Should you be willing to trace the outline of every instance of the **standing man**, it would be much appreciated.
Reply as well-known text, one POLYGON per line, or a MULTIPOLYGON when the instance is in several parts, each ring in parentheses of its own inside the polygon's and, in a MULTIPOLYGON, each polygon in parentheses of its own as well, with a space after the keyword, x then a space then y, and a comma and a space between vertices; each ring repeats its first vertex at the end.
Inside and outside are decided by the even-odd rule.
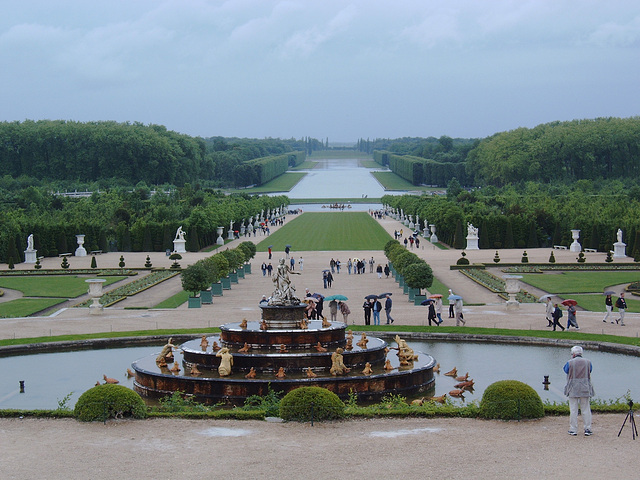
POLYGON ((572 358, 565 364, 563 369, 567 376, 567 383, 564 390, 564 394, 569 397, 570 415, 570 428, 568 432, 571 436, 576 436, 578 424, 577 417, 579 408, 582 414, 584 426, 584 435, 588 436, 592 435, 591 424, 592 417, 590 407, 590 397, 594 396, 594 391, 591 381, 591 377, 592 365, 590 361, 582 357, 583 351, 582 347, 578 346, 574 346, 571 350, 572 358))
POLYGON ((621 291, 620 296, 617 300, 615 305, 619 310, 620 318, 616 320, 616 324, 619 322, 621 326, 625 326, 624 320, 625 312, 627 308, 626 302, 624 297, 625 293, 621 291))
POLYGON ((365 325, 370 325, 371 317, 371 304, 369 300, 365 299, 363 306, 364 313, 364 317, 365 325))
POLYGON ((373 273, 374 271, 374 266, 375 262, 373 257, 371 257, 370 261, 369 259, 370 273, 373 273))
POLYGON ((552 327, 554 322, 553 321, 553 317, 554 307, 550 297, 546 297, 546 319, 548 323, 547 327, 552 327))
POLYGON ((380 313, 382 309, 382 306, 378 299, 373 302, 373 309, 372 307, 373 313, 373 317, 374 325, 380 325, 380 313))
POLYGON ((603 322, 606 323, 610 316, 612 312, 613 307, 612 296, 609 294, 607 294, 605 299, 605 303, 606 313, 603 319, 603 322))
POLYGON ((272 258, 272 251, 271 247, 268 247, 268 259, 271 260, 272 258))
POLYGON ((556 331, 556 327, 558 327, 563 331, 566 329, 559 323, 559 319, 563 316, 562 311, 559 307, 557 303, 556 303, 554 307, 553 316, 553 331, 556 331))
POLYGON ((394 320, 391 316, 392 302, 390 295, 386 295, 385 306, 385 311, 386 317, 387 319, 386 324, 391 324, 395 321, 394 320))
POLYGON ((290 262, 290 267, 291 271, 293 271, 295 267, 295 258, 292 256, 291 255, 290 262))
POLYGON ((303 259, 301 255, 299 258, 298 264, 299 262, 299 267, 300 271, 303 271, 303 259))

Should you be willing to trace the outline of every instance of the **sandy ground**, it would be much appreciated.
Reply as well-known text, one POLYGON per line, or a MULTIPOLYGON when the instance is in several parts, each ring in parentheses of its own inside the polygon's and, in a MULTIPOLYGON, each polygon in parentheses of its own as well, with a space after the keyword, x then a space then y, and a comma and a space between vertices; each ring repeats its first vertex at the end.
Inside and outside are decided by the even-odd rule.
MULTIPOLYGON (((360 478, 380 474, 410 478, 455 478, 473 476, 477 478, 573 478, 579 475, 591 477, 610 475, 632 479, 637 468, 630 450, 636 446, 628 426, 620 437, 616 437, 625 415, 594 415, 594 436, 573 438, 567 435, 568 417, 518 423, 461 419, 393 419, 355 420, 315 425, 228 421, 155 420, 83 424, 72 420, 0 419, 0 478, 168 478, 175 475, 216 476, 222 475, 232 478, 337 478, 360 478)), ((0 338, 165 328, 202 328, 261 316, 257 304, 262 294, 270 294, 273 289, 270 278, 262 276, 259 267, 268 255, 259 252, 252 262, 253 273, 200 309, 138 310, 126 307, 151 307, 181 289, 179 277, 105 310, 101 316, 89 316, 86 309, 65 308, 39 317, 0 320, 0 338)), ((427 308, 412 305, 392 277, 379 279, 375 273, 348 275, 345 267, 335 276, 333 289, 323 289, 321 275, 333 256, 344 264, 350 256, 384 261, 383 252, 292 252, 295 259, 304 258, 304 270, 292 278, 301 297, 305 288, 325 294, 340 293, 348 296, 352 313, 347 322, 363 324, 362 299, 366 294, 392 292, 394 301, 392 315, 397 325, 422 325, 426 320, 427 308)), ((419 250, 413 250, 432 266, 435 276, 465 298, 465 303, 485 303, 481 306, 465 306, 466 324, 494 328, 543 329, 546 325, 543 304, 524 305, 515 311, 507 310, 502 300, 449 267, 461 256, 459 251, 437 249, 425 241, 419 250)), ((626 328, 602 322, 602 313, 578 312, 578 321, 583 332, 640 335, 639 314, 627 314, 626 328)), ((120 253, 98 255, 99 267, 117 266, 120 253)), ((146 254, 125 253, 127 267, 144 266, 146 254)), ((495 251, 466 252, 471 262, 491 261, 495 251)), ((531 262, 548 260, 549 249, 527 250, 531 262)), ((522 253, 518 250, 501 250, 502 262, 519 262, 522 253)), ((90 257, 71 257, 71 268, 90 267, 90 257)), ((209 254, 188 252, 180 263, 185 266, 209 254)), ((392 234, 394 229, 407 228, 391 218, 379 221, 392 234)), ((555 251, 557 262, 575 262, 575 253, 555 251)), ((171 265, 163 253, 150 254, 154 266, 171 265)), ((44 259, 43 268, 58 268, 60 259, 44 259)), ((604 261, 604 254, 587 254, 587 261, 604 261)), ((275 251, 271 262, 275 264, 282 253, 275 251)), ((73 298, 65 307, 80 302, 73 298)), ((445 325, 452 325, 445 312, 445 325)), ((29 264, 15 267, 31 269, 29 264)))

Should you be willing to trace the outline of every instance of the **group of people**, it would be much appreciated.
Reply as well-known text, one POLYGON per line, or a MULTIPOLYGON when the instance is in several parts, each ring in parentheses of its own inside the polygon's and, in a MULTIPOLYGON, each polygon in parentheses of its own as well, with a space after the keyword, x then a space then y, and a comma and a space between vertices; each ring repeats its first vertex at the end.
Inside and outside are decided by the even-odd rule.
MULTIPOLYGON (((547 327, 551 327, 555 332, 557 327, 563 332, 566 328, 559 322, 563 315, 562 310, 557 303, 552 303, 551 298, 546 298, 546 319, 548 323, 547 327)), ((618 308, 619 317, 611 320, 611 324, 618 324, 625 326, 624 320, 627 307, 625 297, 625 293, 621 292, 619 297, 615 302, 615 307, 618 308)), ((577 330, 580 330, 577 320, 577 311, 575 303, 567 305, 567 320, 566 331, 573 327, 577 330)), ((606 294, 605 301, 605 306, 606 312, 602 322, 607 323, 612 316, 614 304, 611 294, 606 294)))
MULTIPOLYGON (((371 318, 373 313, 373 325, 380 325, 380 314, 383 308, 383 306, 379 299, 374 296, 370 296, 369 298, 366 298, 363 304, 364 318, 365 325, 371 325, 371 318)), ((392 324, 394 320, 391 315, 392 305, 393 303, 388 293, 383 297, 385 298, 384 309, 386 316, 386 324, 392 324)))

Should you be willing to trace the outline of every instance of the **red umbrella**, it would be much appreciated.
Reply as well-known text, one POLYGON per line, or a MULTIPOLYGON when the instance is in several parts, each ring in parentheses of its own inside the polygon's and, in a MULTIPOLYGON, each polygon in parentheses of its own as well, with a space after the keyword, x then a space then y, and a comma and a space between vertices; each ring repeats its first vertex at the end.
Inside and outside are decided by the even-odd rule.
POLYGON ((440 298, 444 297, 440 294, 432 294, 434 295, 430 295, 429 298, 440 298))
POLYGON ((576 306, 578 302, 572 299, 567 299, 563 301, 562 300, 562 305, 569 306, 576 306))

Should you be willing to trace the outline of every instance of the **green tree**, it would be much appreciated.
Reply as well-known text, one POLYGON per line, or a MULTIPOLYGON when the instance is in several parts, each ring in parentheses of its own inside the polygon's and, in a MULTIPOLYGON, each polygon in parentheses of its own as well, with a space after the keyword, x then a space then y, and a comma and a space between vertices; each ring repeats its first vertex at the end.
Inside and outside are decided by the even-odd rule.
POLYGON ((430 288, 433 282, 433 273, 431 268, 426 262, 419 262, 408 265, 404 270, 403 276, 407 285, 411 288, 416 288, 420 290, 430 288))
POLYGON ((199 261, 183 269, 181 276, 182 287, 185 291, 193 293, 193 297, 197 296, 198 292, 208 289, 212 281, 212 277, 209 271, 205 266, 203 262, 199 261))

